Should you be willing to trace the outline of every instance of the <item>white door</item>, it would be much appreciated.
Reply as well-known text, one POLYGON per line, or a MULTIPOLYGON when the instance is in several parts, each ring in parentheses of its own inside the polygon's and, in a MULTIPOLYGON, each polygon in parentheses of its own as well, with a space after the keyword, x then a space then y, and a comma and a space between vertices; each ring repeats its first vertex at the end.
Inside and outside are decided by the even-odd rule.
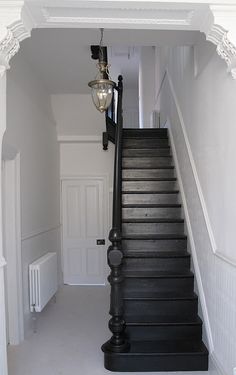
POLYGON ((74 285, 104 285, 106 277, 105 267, 106 251, 107 244, 102 241, 106 239, 108 233, 107 222, 107 211, 105 186, 105 182, 103 178, 78 178, 74 179, 62 180, 62 214, 63 236, 63 263, 64 283, 74 285))

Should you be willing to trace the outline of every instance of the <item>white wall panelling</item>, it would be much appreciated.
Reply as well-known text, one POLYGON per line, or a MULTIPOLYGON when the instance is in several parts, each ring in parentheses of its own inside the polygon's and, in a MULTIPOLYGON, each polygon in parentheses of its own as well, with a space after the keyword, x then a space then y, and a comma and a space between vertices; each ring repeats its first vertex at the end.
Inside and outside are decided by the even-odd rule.
POLYGON ((223 235, 230 239, 230 229, 227 219, 223 219, 226 210, 227 216, 234 215, 234 196, 228 189, 228 185, 234 187, 233 164, 230 168, 226 165, 235 159, 234 150, 230 145, 235 129, 230 119, 235 118, 233 101, 235 86, 235 82, 228 77, 225 81, 225 74, 223 66, 215 54, 198 77, 194 80, 193 49, 186 50, 183 62, 180 58, 182 54, 178 48, 169 51, 168 72, 161 91, 161 101, 162 121, 170 124, 174 147, 179 166, 180 188, 183 184, 186 219, 192 251, 199 292, 211 355, 211 363, 217 370, 217 374, 230 374, 235 364, 235 358, 236 316, 235 311, 236 299, 236 269, 234 265, 234 241, 222 243, 223 235), (230 112, 230 117, 225 119, 226 107, 226 102, 230 112), (225 133, 225 129, 222 125, 222 119, 227 125, 227 137, 225 133), (212 238, 213 232, 217 248, 216 253, 212 238), (211 185, 215 178, 215 173, 219 183, 211 185), (219 219, 220 229, 216 225, 215 218, 219 219), (218 84, 221 89, 220 94, 216 92, 218 84), (221 198, 216 198, 216 191, 220 194, 221 198), (218 163, 218 157, 222 159, 222 163, 218 163), (224 152, 224 157, 220 156, 220 152, 224 152), (210 196, 205 188, 210 189, 210 196), (210 209, 213 203, 215 210, 210 209), (227 207, 227 198, 230 203, 227 207), (211 219, 211 232, 209 229, 211 219), (224 203, 221 207, 222 198, 224 203))
POLYGON ((211 329, 208 313, 203 285, 202 284, 201 275, 199 267, 196 247, 189 214, 188 210, 187 199, 186 201, 184 186, 182 180, 180 167, 175 146, 174 139, 169 121, 167 119, 167 126, 169 129, 169 134, 172 152, 176 169, 177 176, 180 189, 186 223, 187 229, 188 238, 190 245, 189 249, 192 255, 193 259, 195 274, 197 281, 198 290, 200 298, 200 301, 203 313, 203 319, 205 324, 204 328, 206 329, 207 333, 207 342, 210 353, 214 350, 211 329))

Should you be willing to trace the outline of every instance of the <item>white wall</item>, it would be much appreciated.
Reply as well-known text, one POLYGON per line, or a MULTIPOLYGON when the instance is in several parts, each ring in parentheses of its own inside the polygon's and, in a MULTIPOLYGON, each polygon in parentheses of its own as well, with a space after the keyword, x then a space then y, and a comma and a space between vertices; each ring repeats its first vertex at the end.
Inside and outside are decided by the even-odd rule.
MULTIPOLYGON (((92 176, 107 175, 109 184, 110 194, 110 204, 112 197, 113 177, 114 155, 114 145, 109 141, 108 151, 103 151, 102 142, 102 134, 106 129, 104 114, 100 114, 94 107, 90 95, 52 95, 51 99, 54 116, 56 120, 58 136, 63 138, 63 136, 71 136, 72 142, 65 142, 62 140, 60 146, 60 172, 61 178, 68 176, 92 176), (86 137, 92 140, 83 142, 86 137)), ((111 211, 111 203, 110 206, 110 213, 111 211)))
POLYGON ((156 74, 155 69, 155 47, 146 46, 140 48, 139 76, 139 113, 140 127, 144 128, 147 127, 151 127, 151 114, 155 106, 155 85, 156 77, 155 79, 156 74))
POLYGON ((161 105, 162 119, 169 119, 170 124, 180 168, 180 172, 183 184, 195 250, 192 248, 205 321, 213 359, 222 370, 222 374, 232 374, 236 363, 236 259, 235 244, 236 200, 235 196, 236 186, 235 164, 236 156, 235 140, 236 136, 235 120, 236 116, 235 100, 236 96, 236 82, 226 72, 224 62, 215 54, 209 54, 208 45, 207 43, 197 51, 203 55, 198 57, 201 68, 198 76, 194 78, 194 52, 192 47, 180 47, 168 50, 159 50, 161 65, 158 70, 163 74, 167 65, 169 74, 165 81, 161 96, 161 105))
POLYGON ((139 87, 130 89, 131 88, 126 88, 124 83, 123 100, 123 122, 124 128, 138 128, 139 126, 139 92, 138 88, 139 87))
POLYGON ((52 95, 51 98, 53 111, 57 127, 58 135, 97 135, 101 136, 102 132, 106 131, 105 122, 105 115, 100 113, 94 106, 92 102, 91 94, 65 94, 61 95, 52 95))
POLYGON ((56 129, 50 109, 50 96, 45 92, 40 80, 20 52, 13 60, 7 76, 7 130, 4 137, 4 143, 11 145, 20 152, 21 160, 20 168, 21 172, 21 219, 22 253, 23 282, 25 335, 30 334, 32 321, 29 310, 28 264, 49 251, 57 251, 60 257, 60 231, 59 226, 60 222, 59 187, 59 149, 56 136, 56 129))

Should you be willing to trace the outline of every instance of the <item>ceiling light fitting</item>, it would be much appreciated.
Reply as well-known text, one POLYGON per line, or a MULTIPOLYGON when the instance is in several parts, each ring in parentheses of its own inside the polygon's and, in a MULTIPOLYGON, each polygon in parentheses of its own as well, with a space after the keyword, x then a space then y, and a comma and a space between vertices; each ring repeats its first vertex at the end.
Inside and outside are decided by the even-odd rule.
POLYGON ((113 94, 113 90, 116 85, 109 77, 109 67, 107 59, 107 48, 103 46, 103 34, 104 30, 100 28, 101 37, 99 46, 91 46, 92 56, 93 59, 98 60, 97 69, 98 67, 98 72, 94 80, 90 81, 88 84, 91 89, 91 93, 93 102, 96 108, 102 113, 106 111, 109 107, 111 103, 113 94))

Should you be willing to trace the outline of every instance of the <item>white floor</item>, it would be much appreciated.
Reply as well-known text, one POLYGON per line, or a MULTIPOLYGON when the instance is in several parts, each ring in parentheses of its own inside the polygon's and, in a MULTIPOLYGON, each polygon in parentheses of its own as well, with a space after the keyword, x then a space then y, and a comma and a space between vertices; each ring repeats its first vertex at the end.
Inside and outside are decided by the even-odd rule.
MULTIPOLYGON (((58 293, 56 303, 50 302, 43 312, 39 314, 37 329, 37 333, 33 333, 28 339, 18 346, 13 347, 9 347, 8 353, 9 367, 9 375, 107 375, 111 373, 103 368, 103 355, 100 349, 101 344, 109 338, 110 334, 107 327, 109 304, 109 289, 106 287, 93 287, 63 286, 58 293)), ((194 372, 195 375, 213 374, 213 372, 194 372)), ((185 375, 191 375, 188 373, 182 373, 185 375)))

